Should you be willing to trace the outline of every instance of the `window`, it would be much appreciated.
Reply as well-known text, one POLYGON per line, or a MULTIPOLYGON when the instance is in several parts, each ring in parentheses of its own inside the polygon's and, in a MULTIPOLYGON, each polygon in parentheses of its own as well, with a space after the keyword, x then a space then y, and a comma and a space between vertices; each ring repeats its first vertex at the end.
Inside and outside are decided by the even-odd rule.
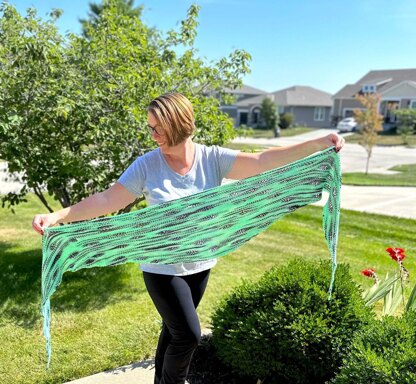
POLYGON ((314 120, 317 121, 324 121, 325 119, 325 108, 323 107, 315 107, 314 114, 314 120))
POLYGON ((362 89, 362 92, 365 93, 375 93, 376 91, 376 86, 374 85, 364 85, 362 89))
POLYGON ((412 100, 410 103, 410 104, 409 108, 412 109, 416 109, 416 100, 412 100))

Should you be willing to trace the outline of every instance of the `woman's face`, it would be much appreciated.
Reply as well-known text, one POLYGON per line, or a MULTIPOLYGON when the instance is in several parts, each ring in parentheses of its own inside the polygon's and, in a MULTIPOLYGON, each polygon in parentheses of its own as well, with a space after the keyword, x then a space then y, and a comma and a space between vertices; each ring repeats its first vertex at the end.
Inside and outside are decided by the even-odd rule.
POLYGON ((157 121, 153 115, 149 111, 148 116, 148 127, 151 134, 152 139, 163 149, 164 147, 168 147, 168 145, 165 140, 166 140, 165 136, 162 129, 158 124, 157 121))

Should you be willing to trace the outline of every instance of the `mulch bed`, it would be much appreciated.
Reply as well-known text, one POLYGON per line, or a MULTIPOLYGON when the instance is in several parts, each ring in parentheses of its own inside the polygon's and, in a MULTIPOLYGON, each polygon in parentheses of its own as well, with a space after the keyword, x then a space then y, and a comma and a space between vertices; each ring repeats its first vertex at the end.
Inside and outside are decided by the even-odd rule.
POLYGON ((227 366, 217 357, 215 349, 212 344, 210 335, 206 335, 202 337, 200 344, 194 353, 187 379, 190 384, 257 384, 257 379, 250 377, 240 375, 232 372, 231 368, 227 366))

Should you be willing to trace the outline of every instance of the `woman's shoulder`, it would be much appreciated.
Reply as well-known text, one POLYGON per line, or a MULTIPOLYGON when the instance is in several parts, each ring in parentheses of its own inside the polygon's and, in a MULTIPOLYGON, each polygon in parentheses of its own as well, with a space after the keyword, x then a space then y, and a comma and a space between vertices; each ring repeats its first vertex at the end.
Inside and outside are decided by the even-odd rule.
POLYGON ((216 152, 220 147, 216 145, 212 145, 210 146, 203 144, 199 143, 195 143, 201 152, 206 154, 210 154, 216 152))
POLYGON ((203 144, 196 144, 199 146, 200 150, 201 153, 206 155, 207 156, 221 156, 225 154, 233 154, 239 152, 228 148, 217 145, 208 146, 203 144))
POLYGON ((160 157, 160 148, 155 148, 155 149, 148 151, 141 155, 136 158, 136 161, 142 163, 146 163, 152 161, 156 161, 154 160, 160 157))

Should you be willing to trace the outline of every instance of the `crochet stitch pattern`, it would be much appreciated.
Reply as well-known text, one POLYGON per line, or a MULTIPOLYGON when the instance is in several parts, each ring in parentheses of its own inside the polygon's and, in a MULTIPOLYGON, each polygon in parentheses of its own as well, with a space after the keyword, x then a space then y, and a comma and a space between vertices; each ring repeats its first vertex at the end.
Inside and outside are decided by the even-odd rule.
POLYGON ((341 179, 339 157, 334 147, 286 165, 251 177, 213 188, 185 197, 125 214, 74 223, 55 227, 45 228, 42 240, 42 297, 41 310, 44 320, 43 327, 49 366, 51 357, 50 312, 50 298, 61 282, 63 274, 69 271, 73 272, 85 268, 113 266, 129 262, 169 264, 207 260, 225 255, 235 250, 285 215, 301 207, 321 200, 323 190, 330 194, 323 210, 323 229, 332 260, 332 275, 329 291, 330 300, 334 281, 339 220, 341 179))

